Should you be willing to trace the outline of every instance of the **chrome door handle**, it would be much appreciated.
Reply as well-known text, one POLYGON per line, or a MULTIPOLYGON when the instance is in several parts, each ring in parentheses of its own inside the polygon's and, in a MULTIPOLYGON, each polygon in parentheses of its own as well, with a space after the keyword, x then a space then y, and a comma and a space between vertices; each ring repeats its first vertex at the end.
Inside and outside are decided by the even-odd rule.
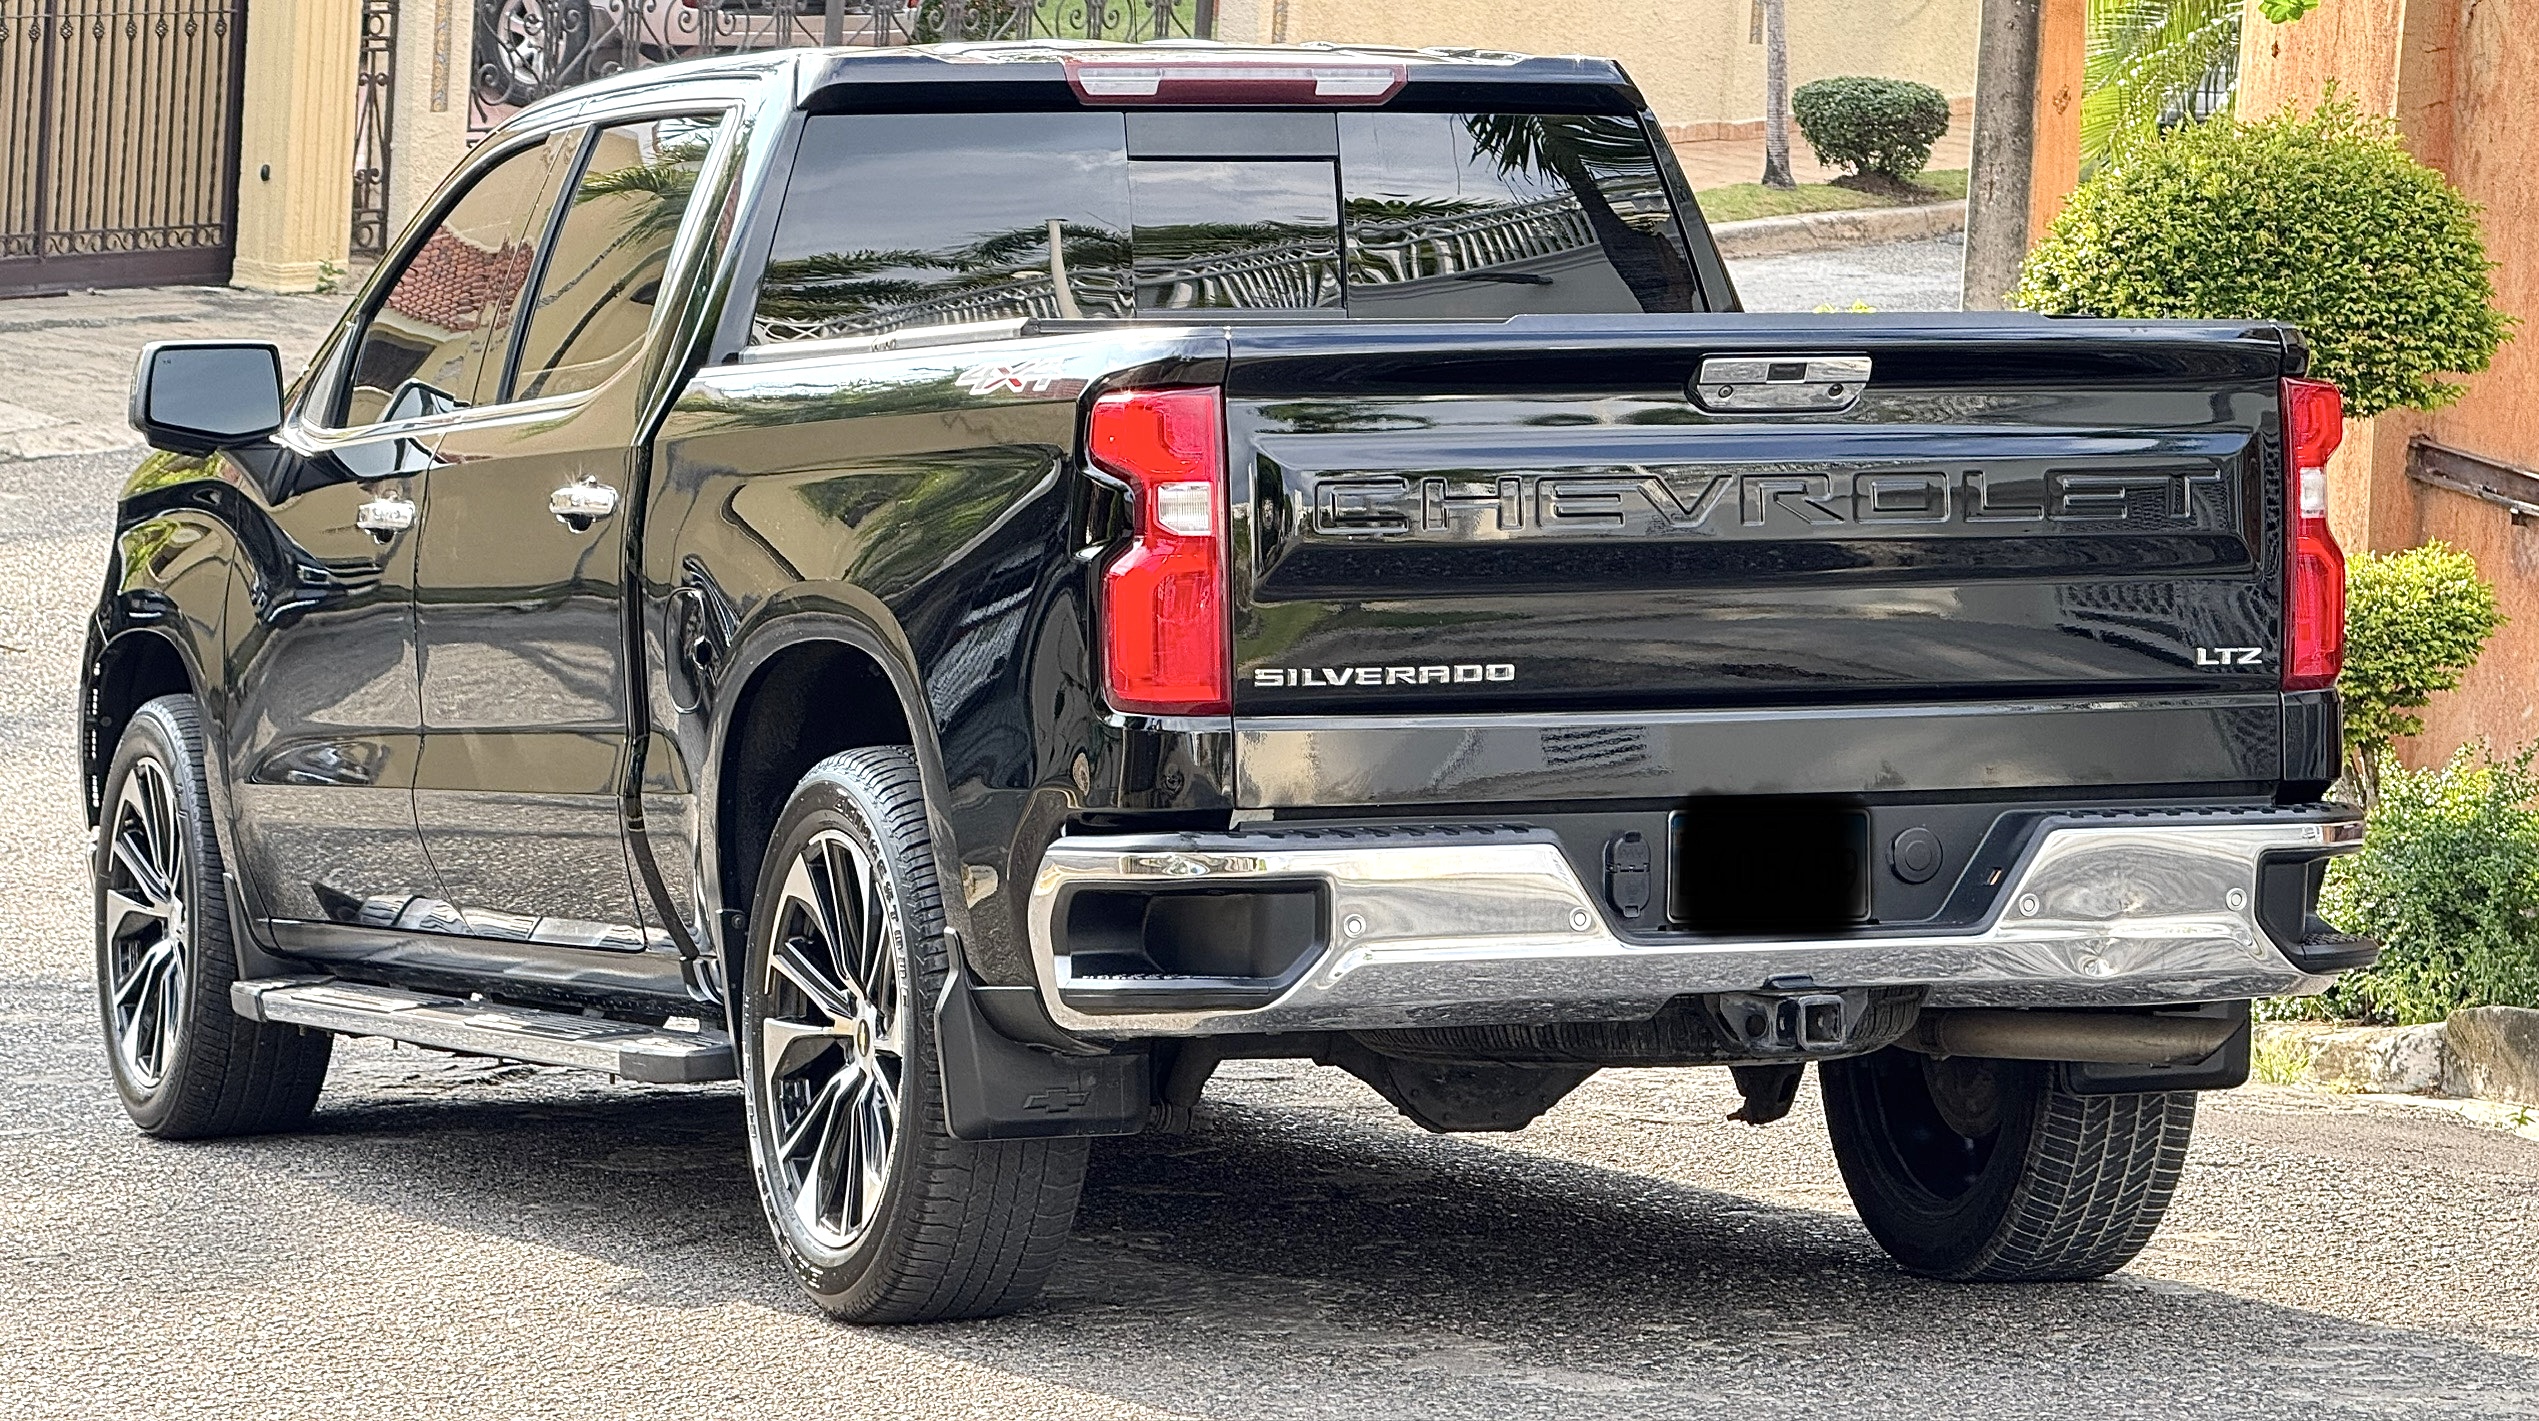
POLYGON ((596 519, 612 514, 618 507, 619 495, 616 489, 598 482, 595 477, 586 475, 580 480, 557 489, 550 495, 549 510, 557 519, 575 532, 586 531, 596 519))
POLYGON ((393 534, 411 529, 417 520, 418 506, 401 496, 391 494, 374 498, 360 505, 356 512, 355 526, 370 533, 378 542, 386 543, 393 534))

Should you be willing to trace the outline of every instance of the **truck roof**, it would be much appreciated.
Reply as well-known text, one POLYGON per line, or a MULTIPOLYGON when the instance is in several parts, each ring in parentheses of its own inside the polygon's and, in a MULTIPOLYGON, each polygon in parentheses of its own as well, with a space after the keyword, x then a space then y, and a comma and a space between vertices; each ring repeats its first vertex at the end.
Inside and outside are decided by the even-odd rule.
MULTIPOLYGON (((945 103, 1017 108, 1106 104, 1071 87, 1071 74, 1132 68, 1190 77, 1245 71, 1254 74, 1389 70, 1399 77, 1384 99, 1426 108, 1455 100, 1459 92, 1499 107, 1637 111, 1644 103, 1618 61, 1590 56, 1537 56, 1492 50, 1331 44, 1235 45, 1207 40, 1178 40, 1131 44, 1082 40, 1049 39, 879 47, 803 48, 704 58, 628 71, 574 87, 522 110, 525 117, 628 91, 714 78, 791 79, 798 107, 814 110, 929 108, 945 103)), ((1196 100, 1200 105, 1285 106, 1292 103, 1368 101, 1265 96, 1196 100)), ((1187 101, 1169 96, 1145 101, 1178 106, 1187 101)))

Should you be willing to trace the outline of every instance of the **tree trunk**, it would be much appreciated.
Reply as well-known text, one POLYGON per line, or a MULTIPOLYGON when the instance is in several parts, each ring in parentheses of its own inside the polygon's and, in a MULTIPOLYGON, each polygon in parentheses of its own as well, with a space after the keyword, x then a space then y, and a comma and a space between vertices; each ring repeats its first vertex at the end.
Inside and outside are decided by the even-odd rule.
POLYGON ((2028 244, 2035 145, 2035 108, 2043 0, 1981 0, 1968 212, 1961 302, 1968 311, 2001 310, 2017 281, 2028 244))
POLYGON ((1763 10, 1766 75, 1765 156, 1762 183, 1770 188, 1790 188, 1795 186, 1790 164, 1788 51, 1785 17, 1785 0, 1759 0, 1763 10))

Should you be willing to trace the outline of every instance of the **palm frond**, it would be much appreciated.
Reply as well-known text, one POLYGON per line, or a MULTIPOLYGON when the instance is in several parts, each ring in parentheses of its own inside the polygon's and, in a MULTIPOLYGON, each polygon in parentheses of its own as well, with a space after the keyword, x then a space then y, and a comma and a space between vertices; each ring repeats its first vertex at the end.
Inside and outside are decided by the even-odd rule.
POLYGON ((2084 168, 2095 168, 2191 114, 2188 104, 2209 77, 2234 71, 2240 41, 2241 5, 2234 0, 2089 0, 2087 22, 2088 45, 2081 118, 2081 145, 2084 168))

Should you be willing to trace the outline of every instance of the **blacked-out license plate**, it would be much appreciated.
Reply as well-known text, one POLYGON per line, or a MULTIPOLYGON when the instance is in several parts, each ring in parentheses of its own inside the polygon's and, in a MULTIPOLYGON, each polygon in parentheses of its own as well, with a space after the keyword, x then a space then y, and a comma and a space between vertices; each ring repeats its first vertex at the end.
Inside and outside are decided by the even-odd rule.
POLYGON ((1671 815, 1674 869, 1668 895, 1670 922, 1696 931, 1723 934, 1773 934, 1819 932, 1859 924, 1870 917, 1868 815, 1859 807, 1802 800, 1719 799, 1694 801, 1671 815))

